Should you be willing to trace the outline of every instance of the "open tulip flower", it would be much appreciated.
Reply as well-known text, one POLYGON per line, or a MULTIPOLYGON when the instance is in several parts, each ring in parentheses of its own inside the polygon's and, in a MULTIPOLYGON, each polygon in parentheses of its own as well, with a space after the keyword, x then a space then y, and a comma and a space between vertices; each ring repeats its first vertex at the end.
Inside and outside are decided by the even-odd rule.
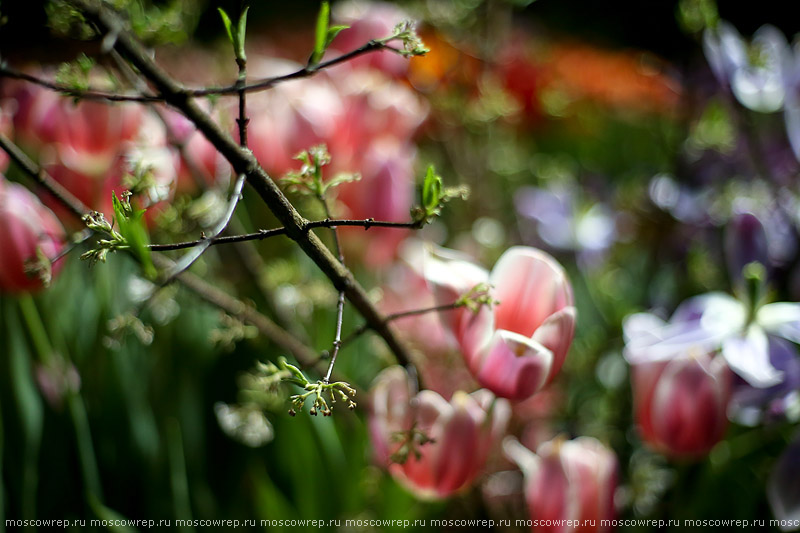
POLYGON ((525 477, 525 495, 531 520, 540 524, 533 530, 563 533, 575 531, 588 532, 608 531, 612 528, 606 524, 615 517, 613 500, 617 482, 617 460, 615 454, 598 440, 590 437, 581 437, 568 441, 558 437, 540 445, 535 453, 512 438, 507 438, 503 445, 506 455, 520 467, 525 477))
POLYGON ((464 306, 443 315, 458 344, 469 368, 479 383, 501 397, 516 400, 528 398, 552 380, 563 364, 574 334, 576 316, 571 287, 563 269, 552 257, 535 248, 518 246, 509 249, 502 255, 490 274, 459 254, 448 250, 438 250, 427 257, 424 266, 425 276, 433 287, 437 300, 441 304, 453 303, 480 284, 486 284, 495 303, 491 305, 483 305, 475 311, 464 306))
MULTIPOLYGON (((0 291, 20 292, 41 289, 44 283, 43 278, 29 271, 30 262, 36 261, 40 256, 51 259, 61 251, 65 241, 64 230, 55 215, 40 202, 37 197, 23 186, 16 183, 8 182, 0 173, 0 291)), ((47 278, 57 272, 60 263, 56 263, 47 274, 47 278)))
POLYGON ((510 405, 505 401, 494 397, 489 391, 482 389, 471 394, 458 390, 449 402, 433 391, 425 390, 415 394, 415 387, 403 367, 395 366, 385 370, 376 378, 371 391, 372 405, 369 422, 370 435, 378 462, 387 467, 393 477, 421 498, 432 499, 444 498, 469 486, 483 469, 492 446, 503 433, 510 416, 510 405))

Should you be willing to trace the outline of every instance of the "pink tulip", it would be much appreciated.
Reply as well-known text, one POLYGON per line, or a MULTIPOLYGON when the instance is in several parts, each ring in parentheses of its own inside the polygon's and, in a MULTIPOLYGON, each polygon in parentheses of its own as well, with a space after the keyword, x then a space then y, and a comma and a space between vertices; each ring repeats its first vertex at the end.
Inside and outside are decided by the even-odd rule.
MULTIPOLYGON (((195 192, 199 187, 205 189, 218 182, 227 183, 231 174, 231 168, 227 161, 205 137, 195 127, 192 122, 181 114, 168 108, 164 108, 160 111, 166 126, 166 137, 174 142, 182 144, 176 187, 177 191, 189 193, 195 192)), ((200 104, 204 110, 210 112, 207 105, 200 104)))
POLYGON ((602 521, 614 519, 615 514, 613 500, 617 482, 617 460, 615 454, 596 439, 587 436, 568 441, 558 438, 541 444, 535 453, 510 438, 503 443, 506 455, 519 465, 525 476, 525 494, 531 520, 538 523, 535 531, 562 533, 580 532, 584 533, 610 531, 611 527, 602 521))
POLYGON ((372 405, 369 421, 370 434, 378 462, 387 468, 394 478, 421 498, 434 499, 447 497, 469 486, 483 469, 492 446, 504 430, 510 415, 510 406, 503 400, 496 400, 489 391, 481 390, 471 394, 457 391, 449 402, 433 391, 425 390, 415 394, 414 387, 404 369, 400 367, 391 367, 380 373, 374 382, 371 393, 372 405))
MULTIPOLYGON (((55 215, 42 204, 35 195, 21 185, 7 181, 0 174, 0 252, 0 291, 9 291, 14 292, 35 290, 43 287, 43 281, 34 274, 30 276, 27 268, 31 261, 35 261, 42 255, 47 258, 53 258, 59 253, 65 242, 64 230, 55 215)), ((58 262, 52 265, 52 275, 56 275, 62 263, 58 262)))
POLYGON ((571 288, 562 267, 550 256, 534 248, 518 246, 510 248, 501 257, 490 274, 461 255, 443 250, 429 256, 424 266, 426 277, 432 285, 439 304, 453 303, 478 284, 485 283, 492 287, 489 295, 500 303, 490 306, 484 305, 476 312, 463 308, 446 313, 444 317, 450 330, 458 343, 471 371, 480 384, 501 397, 517 400, 528 398, 552 380, 563 364, 573 337, 576 317, 571 288))
MULTIPOLYGON (((352 1, 338 4, 334 10, 334 18, 337 24, 344 24, 350 27, 341 32, 333 42, 331 48, 341 53, 349 52, 365 44, 370 40, 384 38, 392 34, 395 26, 405 20, 410 19, 408 15, 392 4, 383 2, 365 2, 352 1)), ((353 65, 360 68, 369 67, 377 69, 395 77, 403 76, 408 70, 408 60, 390 51, 384 51, 360 57, 352 61, 353 65)))
POLYGON ((635 416, 641 437, 656 450, 669 456, 691 458, 705 455, 723 438, 728 422, 726 411, 731 396, 732 374, 722 358, 704 352, 664 361, 636 363, 631 366, 635 416))
POLYGON ((142 117, 142 107, 134 104, 117 105, 83 100, 77 104, 71 99, 29 84, 12 86, 7 92, 14 105, 14 123, 16 136, 26 147, 39 151, 48 148, 53 152, 47 156, 74 172, 94 177, 105 175, 124 149, 125 144, 136 137, 142 117))

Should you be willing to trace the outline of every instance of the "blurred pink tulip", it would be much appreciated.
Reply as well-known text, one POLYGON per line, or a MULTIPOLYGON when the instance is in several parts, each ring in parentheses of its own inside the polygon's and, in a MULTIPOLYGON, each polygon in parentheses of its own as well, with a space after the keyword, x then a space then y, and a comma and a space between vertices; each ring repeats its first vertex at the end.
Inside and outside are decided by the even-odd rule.
POLYGON ((504 449, 508 457, 519 465, 525 476, 525 494, 531 520, 539 522, 538 527, 534 527, 533 531, 560 533, 580 532, 584 533, 610 531, 612 527, 603 524, 603 520, 612 520, 615 515, 613 499, 616 488, 618 463, 615 454, 596 439, 587 436, 568 441, 557 438, 540 445, 535 453, 521 445, 518 441, 510 438, 504 442, 504 449))
POLYGON ((449 402, 433 391, 425 390, 415 394, 414 387, 405 370, 397 366, 384 370, 374 381, 371 394, 372 406, 369 421, 370 435, 378 462, 387 468, 393 477, 419 497, 429 499, 445 498, 469 486, 483 469, 491 448, 505 429, 510 413, 510 406, 503 400, 498 400, 486 389, 470 394, 458 390, 449 402))
MULTIPOLYGON (((178 170, 176 187, 177 191, 190 193, 195 192, 198 188, 205 189, 219 182, 224 186, 230 180, 231 168, 227 161, 205 137, 202 133, 197 130, 191 121, 176 111, 164 107, 160 113, 165 123, 166 129, 165 133, 167 138, 182 145, 178 170)), ((201 106, 205 111, 212 112, 208 107, 201 102, 201 106)))
MULTIPOLYGON (((36 261, 40 255, 50 258, 54 257, 62 250, 65 240, 63 227, 53 213, 42 204, 35 195, 21 185, 7 181, 0 174, 0 252, 0 290, 13 292, 30 291, 42 288, 44 284, 41 278, 27 273, 28 261, 36 261)), ((56 262, 52 267, 51 275, 56 275, 62 262, 56 262)))
POLYGON ((517 400, 528 398, 552 380, 563 364, 574 334, 576 314, 570 285, 563 269, 552 257, 534 248, 518 246, 509 249, 500 257, 491 274, 459 254, 444 249, 429 255, 424 266, 426 278, 433 286, 439 304, 453 303, 478 284, 485 283, 491 287, 490 296, 500 302, 492 306, 484 305, 476 312, 463 307, 443 315, 463 354, 471 371, 480 384, 501 397, 517 400))
MULTIPOLYGON (((10 111, 6 109, 5 101, 0 100, 0 135, 3 135, 9 138, 13 137, 12 133, 13 129, 12 117, 10 111)), ((3 172, 8 167, 9 159, 5 151, 0 150, 0 172, 3 172)))
MULTIPOLYGON (((392 34, 395 26, 410 18, 407 14, 402 11, 395 5, 384 2, 373 2, 352 1, 337 4, 334 10, 334 18, 337 24, 344 24, 350 26, 338 35, 332 44, 331 49, 343 53, 347 53, 364 45, 371 40, 387 37, 392 34)), ((404 76, 408 68, 408 60, 400 55, 390 51, 382 51, 377 53, 368 54, 351 61, 354 66, 375 68, 394 77, 404 76)))
MULTIPOLYGON (((413 136, 427 116, 428 108, 412 90, 377 71, 344 66, 318 75, 312 80, 299 80, 277 86, 248 105, 251 118, 248 134, 250 147, 261 164, 271 175, 279 177, 301 165, 292 158, 315 145, 325 144, 332 158, 331 165, 324 170, 328 180, 340 173, 358 173, 362 178, 357 182, 340 185, 334 192, 339 202, 334 216, 407 222, 414 195, 414 164, 416 153, 413 144, 413 136)), ((349 255, 359 255, 371 266, 384 265, 395 258, 398 246, 407 233, 399 230, 374 228, 369 231, 342 228, 341 234, 349 255)), ((272 60, 253 60, 252 75, 262 77, 279 75, 296 70, 300 66, 272 60)))
POLYGON ((656 450, 668 456, 690 458, 703 456, 723 438, 728 422, 726 414, 732 387, 732 374, 722 357, 714 357, 706 352, 700 354, 675 358, 668 361, 646 362, 631 365, 635 416, 640 433, 643 439, 656 450))

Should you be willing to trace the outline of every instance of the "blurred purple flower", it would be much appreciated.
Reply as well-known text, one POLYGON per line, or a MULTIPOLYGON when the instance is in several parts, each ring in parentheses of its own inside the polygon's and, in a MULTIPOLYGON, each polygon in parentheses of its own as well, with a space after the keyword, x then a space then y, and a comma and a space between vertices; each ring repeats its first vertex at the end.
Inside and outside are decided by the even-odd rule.
POLYGON ((763 305, 751 316, 746 305, 733 297, 723 293, 709 293, 692 298, 681 304, 669 322, 665 322, 655 315, 648 313, 634 314, 625 319, 623 327, 626 342, 625 357, 630 364, 670 360, 677 357, 684 357, 693 350, 707 352, 719 349, 731 369, 754 387, 761 388, 770 387, 781 383, 785 377, 783 372, 772 365, 769 355, 767 334, 783 337, 796 343, 800 341, 800 303, 779 302, 763 305))
POLYGON ((616 222, 610 210, 603 203, 595 203, 585 210, 579 209, 575 188, 563 185, 556 185, 548 189, 526 186, 517 190, 514 198, 516 210, 522 218, 520 226, 523 234, 528 233, 528 240, 537 240, 553 249, 577 252, 582 264, 592 263, 599 259, 617 238, 616 222), (535 237, 529 234, 535 231, 535 237))
POLYGON ((788 44, 783 34, 775 26, 763 25, 754 35, 751 43, 746 43, 736 29, 726 21, 721 21, 717 27, 706 29, 703 38, 703 48, 712 71, 723 86, 729 86, 733 94, 742 105, 754 111, 769 113, 780 110, 784 103, 785 95, 783 75, 784 64, 789 54, 788 44))
POLYGON ((741 213, 733 217, 728 226, 725 237, 725 245, 729 272, 731 279, 737 281, 742 278, 742 270, 748 263, 757 262, 767 266, 768 261, 767 238, 765 229, 758 218, 751 213, 741 213))
POLYGON ((797 412, 800 407, 800 396, 798 392, 800 388, 800 360, 793 344, 771 335, 768 339, 769 359, 773 367, 783 373, 783 379, 781 383, 765 388, 755 388, 745 382, 740 383, 735 390, 729 408, 729 417, 743 425, 754 426, 764 422, 779 421, 787 419, 794 420, 800 413, 797 412))
POLYGON ((795 44, 795 46, 790 50, 784 63, 783 74, 783 78, 785 93, 784 116, 787 134, 792 149, 797 160, 800 161, 800 44, 795 44))
POLYGON ((781 530, 786 531, 799 529, 796 525, 800 519, 800 484, 798 480, 800 476, 800 437, 796 439, 784 450, 774 466, 767 485, 767 494, 769 503, 776 518, 785 523, 779 526, 781 530))

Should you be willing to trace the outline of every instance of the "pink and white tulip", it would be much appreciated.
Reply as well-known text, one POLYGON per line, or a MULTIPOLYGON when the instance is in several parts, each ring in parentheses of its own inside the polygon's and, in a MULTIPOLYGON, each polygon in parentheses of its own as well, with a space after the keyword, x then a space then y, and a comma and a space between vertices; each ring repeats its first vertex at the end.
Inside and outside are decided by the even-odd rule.
POLYGON ((587 436, 567 441, 558 438, 541 444, 535 453, 509 437, 504 443, 504 449, 508 457, 518 464, 525 477, 525 494, 531 520, 539 524, 533 530, 558 533, 611 531, 611 527, 603 522, 613 519, 615 515, 613 499, 617 484, 617 460, 614 452, 595 439, 587 436))
POLYGON ((656 450, 671 457, 694 458, 707 454, 723 437, 728 424, 727 411, 732 391, 732 374, 722 357, 700 352, 673 359, 669 361, 647 362, 631 365, 635 417, 641 437, 656 450))
MULTIPOLYGON (((0 173, 0 252, 0 291, 16 292, 37 290, 43 287, 43 281, 35 275, 31 276, 26 269, 28 262, 37 260, 39 254, 51 259, 60 252, 66 242, 63 228, 55 215, 40 202, 36 196, 23 186, 16 183, 8 182, 0 173)), ((52 275, 56 275, 60 267, 60 261, 52 265, 52 275)))
POLYGON ((433 286, 439 304, 453 303, 478 284, 485 283, 491 287, 490 296, 499 303, 492 306, 483 305, 477 313, 462 307, 443 315, 461 350, 471 371, 481 385, 501 397, 516 400, 528 398, 548 384, 562 367, 574 334, 576 316, 571 287, 563 269, 551 256, 534 248, 519 246, 509 249, 500 257, 491 274, 459 254, 451 251, 441 250, 429 255, 424 266, 425 276, 433 286))
POLYGON ((488 391, 483 389, 470 394, 458 390, 449 402, 433 391, 425 390, 418 393, 402 366, 388 368, 379 374, 372 386, 369 428, 377 462, 386 467, 396 480, 420 497, 428 499, 445 498, 469 486, 482 471, 492 446, 504 432, 510 414, 510 406, 503 400, 498 400, 488 391), (403 455, 403 462, 396 462, 398 453, 403 455), (426 442, 419 442, 420 435, 425 435, 426 442))

